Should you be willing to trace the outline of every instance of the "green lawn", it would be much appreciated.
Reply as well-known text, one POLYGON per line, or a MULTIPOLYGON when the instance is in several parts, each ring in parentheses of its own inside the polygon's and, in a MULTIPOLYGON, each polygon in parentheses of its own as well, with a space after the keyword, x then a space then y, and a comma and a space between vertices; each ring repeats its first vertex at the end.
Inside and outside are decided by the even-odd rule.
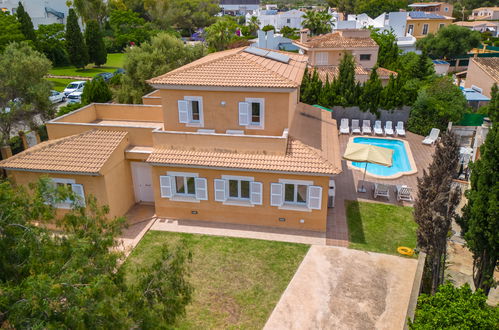
POLYGON ((190 280, 194 288, 193 301, 188 307, 186 317, 182 319, 176 328, 183 329, 220 329, 224 328, 261 329, 281 296, 309 248, 307 245, 257 240, 212 236, 150 231, 144 237, 123 265, 127 281, 134 281, 135 271, 149 266, 158 256, 162 243, 174 244, 181 239, 185 239, 193 254, 192 271, 190 280))
POLYGON ((99 68, 94 67, 93 64, 89 64, 85 69, 77 69, 73 66, 59 67, 54 67, 48 72, 53 75, 66 76, 72 76, 93 77, 97 74, 103 72, 114 72, 118 68, 122 68, 124 63, 125 57, 125 53, 116 53, 114 54, 108 54, 107 63, 103 66, 99 68))
POLYGON ((417 224, 414 222, 412 212, 414 208, 383 204, 351 201, 345 201, 346 205, 349 234, 350 248, 399 255, 396 250, 400 246, 415 248, 416 244, 416 234, 417 224))
POLYGON ((62 92, 65 88, 70 82, 74 81, 73 79, 69 79, 53 78, 45 78, 49 81, 53 83, 52 89, 62 92))

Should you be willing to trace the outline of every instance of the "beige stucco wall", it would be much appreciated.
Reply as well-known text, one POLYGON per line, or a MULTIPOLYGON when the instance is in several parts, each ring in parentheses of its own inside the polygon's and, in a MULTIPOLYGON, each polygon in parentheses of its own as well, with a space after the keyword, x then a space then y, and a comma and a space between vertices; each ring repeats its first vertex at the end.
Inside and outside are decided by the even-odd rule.
POLYGON ((316 53, 321 52, 328 52, 328 65, 339 66, 340 62, 343 55, 348 52, 354 56, 356 63, 366 68, 373 68, 377 61, 378 51, 378 47, 374 48, 366 48, 342 49, 330 50, 312 49, 306 52, 309 56, 309 61, 312 66, 317 66, 316 53), (370 54, 371 56, 370 61, 360 61, 360 54, 370 54))
POLYGON ((440 24, 444 24, 445 27, 452 24, 452 20, 446 19, 408 19, 407 22, 406 33, 408 33, 410 24, 414 26, 412 35, 417 38, 423 38, 427 36, 422 34, 424 24, 428 24, 428 34, 431 33, 435 34, 440 28, 440 24))
POLYGON ((485 72, 472 60, 470 60, 465 81, 465 88, 472 88, 473 85, 478 87, 482 89, 482 94, 487 95, 485 96, 491 97, 491 89, 495 81, 492 77, 485 72))
MULTIPOLYGON (((291 98, 289 92, 237 92, 215 91, 175 90, 161 90, 161 94, 165 126, 165 130, 194 132, 201 128, 208 129, 215 129, 216 133, 224 133, 228 130, 244 130, 247 135, 274 135, 278 136, 282 135, 283 129, 288 127, 288 111, 291 107, 295 107, 296 103, 290 104, 291 100, 297 97, 291 98), (264 129, 247 129, 243 126, 239 126, 238 111, 238 103, 245 101, 245 98, 264 98, 265 108, 264 129), (203 107, 204 127, 190 127, 186 124, 179 123, 178 116, 178 100, 184 99, 184 96, 198 96, 202 97, 203 107), (220 105, 222 101, 226 102, 225 106, 220 105)), ((290 93, 296 95, 296 90, 290 93)))
POLYGON ((108 198, 108 205, 110 205, 111 211, 111 216, 123 216, 135 203, 135 199, 133 183, 131 171, 130 162, 125 160, 116 163, 114 167, 110 168, 104 176, 105 182, 105 186, 108 198))
POLYGON ((327 213, 327 196, 329 177, 252 172, 204 169, 175 168, 169 167, 152 167, 156 214, 160 217, 175 219, 184 219, 244 224, 322 231, 326 231, 327 213), (276 182, 280 179, 311 180, 316 185, 323 186, 322 210, 303 211, 283 210, 270 205, 270 184, 276 182), (249 207, 245 206, 225 205, 214 200, 214 179, 219 179, 223 175, 247 176, 253 177, 255 181, 263 182, 263 205, 257 205, 249 207), (188 172, 197 173, 208 181, 208 200, 197 203, 175 201, 160 197, 159 184, 159 175, 165 175, 169 171, 188 172), (281 222, 278 218, 285 218, 286 222, 281 222), (302 225, 300 219, 306 220, 302 225), (197 211, 197 214, 192 214, 192 211, 197 211))

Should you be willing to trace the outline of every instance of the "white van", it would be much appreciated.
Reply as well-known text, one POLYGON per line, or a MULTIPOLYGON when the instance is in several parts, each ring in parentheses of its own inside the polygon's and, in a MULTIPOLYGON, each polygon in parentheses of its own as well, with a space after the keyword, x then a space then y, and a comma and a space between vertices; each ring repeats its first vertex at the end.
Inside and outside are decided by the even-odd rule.
POLYGON ((63 93, 67 96, 71 93, 79 91, 82 92, 84 87, 86 83, 86 81, 76 81, 69 83, 66 88, 65 88, 63 93))

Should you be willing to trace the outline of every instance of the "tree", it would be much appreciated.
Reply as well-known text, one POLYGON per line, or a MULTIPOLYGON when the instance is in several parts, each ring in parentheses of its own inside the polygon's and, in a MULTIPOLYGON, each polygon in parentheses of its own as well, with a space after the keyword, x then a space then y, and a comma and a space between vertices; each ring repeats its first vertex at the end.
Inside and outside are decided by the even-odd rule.
POLYGON ((471 49, 480 46, 481 37, 479 32, 457 25, 451 25, 442 28, 435 34, 429 34, 425 38, 418 40, 417 47, 427 52, 428 55, 434 58, 441 58, 450 59, 455 58, 460 55, 466 54, 471 49))
POLYGON ((72 7, 69 11, 66 28, 66 46, 70 61, 77 68, 83 68, 89 63, 88 54, 88 50, 86 45, 78 23, 78 19, 74 10, 72 7))
POLYGON ((249 28, 250 34, 253 36, 257 36, 257 32, 259 29, 260 22, 257 16, 251 16, 247 23, 247 25, 249 28))
POLYGON ((499 89, 497 83, 494 83, 492 87, 491 88, 491 101, 486 105, 479 108, 478 112, 484 114, 488 115, 488 116, 492 121, 493 122, 499 122, 499 89))
POLYGON ((73 0, 73 4, 75 9, 78 14, 82 19, 84 23, 86 23, 91 20, 95 20, 102 24, 107 15, 107 3, 103 0, 73 0))
POLYGON ((227 49, 230 43, 234 40, 237 27, 237 25, 232 19, 223 17, 225 18, 220 19, 215 23, 205 29, 206 41, 210 49, 216 51, 221 51, 227 49))
POLYGON ((359 14, 364 13, 368 15, 369 17, 374 18, 378 17, 381 13, 397 12, 401 9, 407 9, 407 0, 365 0, 363 1, 357 1, 355 7, 355 13, 359 14))
POLYGON ((25 36, 23 34, 21 30, 21 24, 17 21, 15 17, 4 12, 0 11, 0 53, 9 43, 13 42, 17 42, 25 40, 25 36))
POLYGON ((312 35, 318 35, 327 33, 331 32, 332 28, 331 22, 332 16, 326 11, 319 11, 321 12, 313 11, 307 11, 303 17, 302 27, 309 29, 312 35))
POLYGON ((440 286, 435 295, 429 295, 423 294, 419 296, 414 322, 410 323, 410 329, 414 330, 425 329, 461 329, 465 330, 478 329, 492 329, 496 328, 499 321, 499 311, 497 307, 489 307, 486 302, 487 298, 481 291, 473 292, 467 283, 458 289, 450 283, 440 286))
POLYGON ((83 104, 89 104, 94 102, 101 103, 106 103, 112 99, 112 93, 109 87, 105 81, 100 77, 94 79, 86 84, 81 98, 83 104))
POLYGON ((100 66, 106 63, 107 59, 107 53, 102 34, 98 22, 94 20, 89 20, 87 24, 85 32, 85 41, 88 48, 89 61, 97 66, 100 66))
POLYGON ((130 10, 111 10, 109 17, 109 24, 114 35, 108 39, 112 45, 109 50, 120 52, 131 42, 136 44, 140 44, 146 41, 149 41, 152 36, 158 33, 158 31, 151 23, 147 23, 144 18, 140 17, 138 13, 130 10))
POLYGON ((262 31, 266 32, 270 31, 274 31, 276 30, 274 26, 272 25, 264 25, 266 26, 262 27, 262 31))
POLYGON ((386 110, 391 110, 402 107, 404 105, 401 93, 400 78, 398 75, 396 79, 393 74, 391 74, 387 85, 383 89, 381 94, 380 103, 380 107, 386 110))
POLYGON ((312 105, 318 103, 318 99, 321 93, 322 87, 323 89, 323 84, 318 75, 317 71, 315 69, 311 74, 306 68, 300 91, 301 93, 300 97, 302 102, 312 105))
POLYGON ((339 67, 339 71, 337 80, 332 84, 336 86, 333 87, 335 91, 339 97, 339 105, 349 106, 358 105, 359 99, 355 97, 355 87, 356 83, 355 72, 355 67, 356 65, 354 57, 350 53, 346 52, 341 59, 339 67))
POLYGON ((163 246, 161 256, 150 266, 133 274, 137 281, 126 280, 119 261, 123 256, 116 247, 120 243, 117 238, 125 222, 124 218, 107 219, 108 207, 99 205, 93 196, 86 196, 86 207, 82 206, 81 200, 65 187, 53 186, 48 178, 42 178, 38 183, 30 185, 30 191, 7 182, 0 182, 0 231, 0 247, 3 251, 0 255, 0 289, 2 293, 0 323, 11 328, 154 328, 173 328, 177 319, 185 313, 185 307, 191 299, 192 288, 185 278, 188 274, 191 255, 183 242, 173 247, 163 246), (56 209, 51 205, 67 199, 71 200, 72 208, 61 218, 56 218, 56 209), (56 224, 64 234, 57 235, 41 226, 34 226, 33 221, 56 224))
POLYGON ((283 37, 295 40, 299 38, 298 34, 298 30, 296 28, 292 28, 288 26, 284 26, 280 29, 280 33, 284 36, 283 37))
POLYGON ((349 14, 353 14, 355 11, 356 0, 327 0, 328 5, 331 7, 335 8, 338 12, 343 13, 346 18, 349 14))
MULTIPOLYGON (((484 291, 487 296, 491 288, 497 285, 494 279, 494 271, 498 267, 499 247, 497 243, 499 239, 499 171, 498 167, 499 161, 499 138, 497 121, 495 121, 489 131, 484 143, 480 148, 480 158, 470 165, 471 172, 470 179, 470 188, 466 193, 467 203, 463 209, 462 216, 458 221, 467 246, 473 254, 473 276, 475 287, 484 291)), ((497 120, 497 112, 493 116, 497 120)))
POLYGON ((436 146, 432 162, 427 171, 423 169, 423 177, 417 178, 418 184, 418 192, 414 207, 414 220, 418 224, 417 235, 417 246, 427 254, 423 271, 422 292, 435 294, 439 286, 443 284, 447 242, 447 236, 451 227, 452 220, 456 217, 455 211, 460 199, 460 189, 452 186, 453 178, 457 175, 459 160, 459 146, 454 135, 445 132, 436 146))
POLYGON ((364 85, 360 101, 360 109, 363 111, 369 111, 374 114, 378 114, 381 103, 381 96, 383 88, 381 81, 377 73, 377 69, 376 67, 372 69, 369 79, 364 85))
POLYGON ((54 24, 44 25, 39 25, 36 31, 37 37, 37 45, 38 50, 44 53, 47 58, 51 61, 54 66, 64 66, 70 64, 68 55, 66 50, 65 41, 65 28, 63 24, 55 23, 54 24))
POLYGON ((430 132, 431 128, 438 128, 442 131, 445 131, 449 122, 458 122, 467 110, 467 102, 460 88, 454 84, 451 78, 447 77, 439 77, 419 91, 417 98, 413 105, 408 122, 408 129, 416 134, 425 135, 430 132))
POLYGON ((8 45, 0 57, 0 145, 4 145, 9 140, 13 126, 21 122, 32 123, 33 118, 37 115, 41 115, 44 120, 50 119, 53 115, 53 109, 48 99, 50 88, 50 83, 43 78, 48 72, 51 66, 50 61, 42 54, 35 50, 26 42, 19 43, 13 42, 8 45))
POLYGON ((21 2, 18 2, 18 7, 16 11, 16 15, 17 19, 20 24, 21 31, 23 34, 26 40, 29 40, 33 42, 33 45, 36 45, 37 38, 35 32, 31 18, 27 12, 25 11, 24 7, 21 2))
POLYGON ((371 29, 371 38, 379 45, 378 57, 376 65, 379 67, 385 68, 391 70, 396 70, 398 63, 398 58, 401 52, 401 51, 397 45, 396 37, 392 31, 379 31, 379 29, 371 29))
POLYGON ((152 38, 150 42, 145 42, 141 46, 128 48, 126 50, 126 58, 124 66, 126 72, 122 77, 121 85, 115 92, 116 99, 121 103, 141 103, 142 96, 152 91, 151 86, 146 83, 146 80, 165 73, 177 68, 203 56, 204 54, 204 49, 202 45, 190 46, 185 44, 179 39, 174 37, 167 33, 162 33, 152 38))
POLYGON ((423 50, 421 54, 419 56, 416 69, 413 73, 413 77, 417 78, 421 80, 424 80, 431 76, 435 73, 433 64, 426 51, 427 50, 423 50))

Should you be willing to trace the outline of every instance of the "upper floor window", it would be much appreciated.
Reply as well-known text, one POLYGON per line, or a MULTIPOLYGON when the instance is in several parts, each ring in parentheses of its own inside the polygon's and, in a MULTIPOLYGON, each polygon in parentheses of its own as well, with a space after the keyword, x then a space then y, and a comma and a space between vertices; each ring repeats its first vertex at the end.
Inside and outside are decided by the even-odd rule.
POLYGON ((444 7, 444 11, 447 12, 449 11, 449 8, 448 7, 444 7))
POLYGON ((251 129, 264 129, 264 98, 246 98, 244 102, 239 102, 239 125, 251 129))
POLYGON ((423 24, 422 35, 426 35, 428 34, 428 30, 429 26, 428 24, 423 24))
POLYGON ((288 24, 291 23, 291 19, 289 17, 286 21, 288 24))
POLYGON ((329 64, 328 59, 328 53, 326 52, 317 52, 315 56, 316 64, 317 65, 327 65, 329 64))
POLYGON ((360 54, 360 61, 370 61, 371 59, 371 54, 360 54))
POLYGON ((187 126, 203 126, 203 110, 202 97, 190 96, 185 96, 183 100, 178 100, 178 110, 179 122, 187 124, 187 126))
POLYGON ((414 30, 414 25, 410 24, 408 25, 408 29, 407 33, 412 35, 414 30))

